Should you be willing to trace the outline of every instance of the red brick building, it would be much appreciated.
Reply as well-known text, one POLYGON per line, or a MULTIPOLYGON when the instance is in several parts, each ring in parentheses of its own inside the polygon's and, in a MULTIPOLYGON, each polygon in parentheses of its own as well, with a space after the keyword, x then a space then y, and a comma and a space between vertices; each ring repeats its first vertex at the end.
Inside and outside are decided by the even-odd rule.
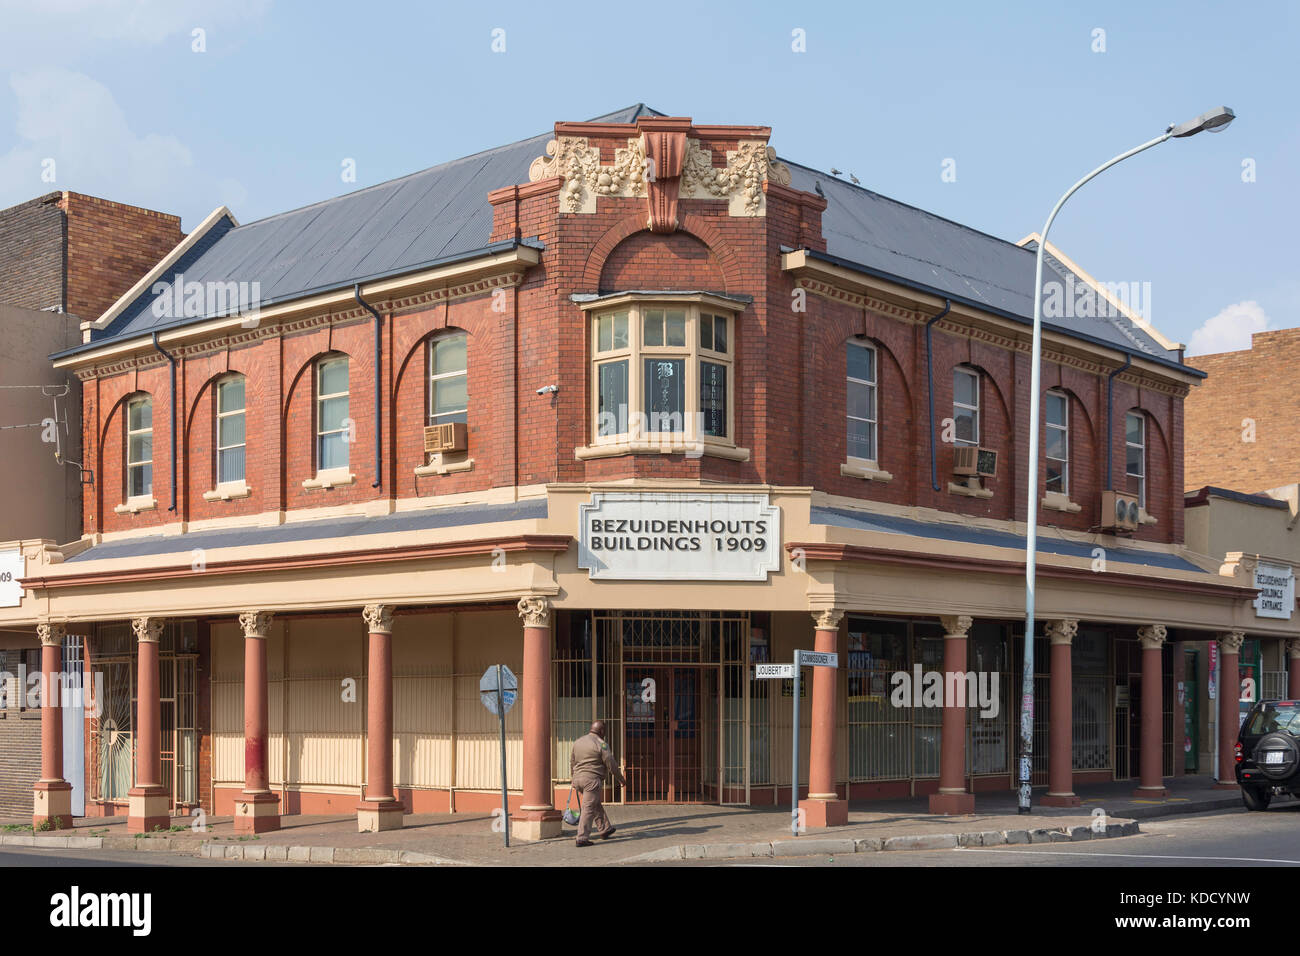
MULTIPOLYGON (((789 661, 796 648, 838 652, 839 668, 816 668, 802 726, 809 825, 842 821, 845 798, 930 793, 934 812, 967 812, 977 791, 1012 786, 1022 611, 1032 252, 776 157, 769 127, 703 125, 636 107, 245 226, 219 208, 125 298, 85 327, 85 342, 53 358, 83 380, 86 454, 99 476, 84 505, 85 539, 25 568, 26 606, 44 628, 88 634, 88 667, 106 669, 109 700, 146 700, 129 731, 143 743, 135 765, 91 726, 87 757, 99 767, 95 812, 128 812, 136 829, 194 803, 235 815, 250 830, 276 825, 279 814, 357 808, 363 829, 399 825, 403 810, 486 809, 496 800, 495 739, 477 700, 477 675, 494 662, 522 671, 522 706, 511 713, 508 780, 521 835, 555 833, 570 744, 599 716, 629 777, 611 799, 767 803, 790 799, 791 687, 755 677, 755 663, 789 661), (913 670, 969 671, 979 709, 897 693, 913 670)), ((1129 777, 1151 795, 1177 770, 1171 734, 1178 641, 1239 628, 1254 593, 1182 549, 1183 398, 1201 375, 1146 324, 1115 314, 1045 328, 1039 734, 1033 777, 1051 802, 1073 803, 1075 784, 1129 777), (1108 490, 1133 496, 1120 526, 1108 490)), ((1052 281, 1088 284, 1051 254, 1052 281)))

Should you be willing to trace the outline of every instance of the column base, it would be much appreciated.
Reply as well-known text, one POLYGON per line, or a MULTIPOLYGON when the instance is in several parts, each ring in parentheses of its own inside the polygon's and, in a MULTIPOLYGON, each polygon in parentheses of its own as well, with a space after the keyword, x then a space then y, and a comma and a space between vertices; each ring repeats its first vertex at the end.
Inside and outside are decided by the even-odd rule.
POLYGON ((1217 781, 1214 785, 1213 789, 1226 790, 1239 790, 1239 784, 1234 780, 1232 781, 1217 781))
POLYGON ((562 836, 562 814, 553 808, 539 809, 522 809, 510 818, 511 834, 512 838, 524 842, 537 842, 562 836))
POLYGON ((280 829, 281 824, 278 797, 269 791, 245 792, 239 794, 235 802, 234 830, 238 833, 262 833, 280 829))
POLYGON ((1048 807, 1077 807, 1082 805, 1081 798, 1072 792, 1066 793, 1056 793, 1048 792, 1039 801, 1040 805, 1048 807))
POLYGON ((1140 786, 1134 790, 1132 796, 1136 798, 1157 799, 1162 799, 1171 796, 1171 791, 1162 785, 1157 787, 1150 787, 1140 786))
POLYGON ((357 805, 358 832, 374 832, 404 828, 404 807, 400 800, 376 800, 364 799, 357 805))
POLYGON ((170 827, 169 796, 162 786, 132 787, 128 792, 128 833, 145 833, 154 832, 158 829, 166 830, 170 827))
POLYGON ((38 781, 33 788, 34 809, 33 814, 33 827, 45 829, 69 829, 73 827, 72 802, 72 784, 66 781, 38 781))
POLYGON ((833 798, 810 797, 798 802, 798 808, 801 812, 801 821, 807 829, 816 829, 846 825, 848 821, 848 801, 843 799, 833 798))
POLYGON ((975 809, 974 795, 970 792, 939 792, 929 796, 929 813, 939 815, 962 815, 974 813, 975 809))

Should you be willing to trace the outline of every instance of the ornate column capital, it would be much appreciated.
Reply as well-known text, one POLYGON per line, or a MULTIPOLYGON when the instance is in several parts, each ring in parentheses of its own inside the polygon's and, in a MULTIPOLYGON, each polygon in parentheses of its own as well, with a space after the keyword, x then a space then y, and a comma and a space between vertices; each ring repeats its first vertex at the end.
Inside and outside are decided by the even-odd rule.
POLYGON ((811 612, 816 630, 833 630, 837 631, 844 616, 844 611, 839 609, 826 609, 811 612))
POLYGON ((1220 634, 1218 640, 1219 649, 1221 653, 1235 655, 1239 653, 1246 636, 1246 631, 1239 629, 1235 629, 1220 634))
POLYGON ((551 605, 549 599, 543 596, 522 596, 517 603, 517 612, 525 627, 545 628, 550 626, 549 614, 551 605))
POLYGON ((1291 639, 1286 642, 1287 651, 1290 658, 1294 660, 1300 660, 1300 639, 1291 639))
POLYGON ((1062 619, 1048 622, 1045 628, 1050 644, 1071 645, 1074 638, 1077 634, 1079 622, 1075 619, 1062 619))
POLYGON ((158 643, 165 622, 163 618, 146 616, 132 619, 132 627, 138 642, 143 643, 158 643))
POLYGON ((939 619, 944 630, 946 638, 965 638, 973 623, 973 617, 969 615, 941 615, 939 619))
POLYGON ((370 634, 376 633, 391 634, 394 609, 392 605, 373 604, 363 607, 363 616, 370 634))
POLYGON ((1162 624, 1154 624, 1138 628, 1137 634, 1143 650, 1159 650, 1166 641, 1167 637, 1167 627, 1162 624))
POLYGON ((265 639, 269 631, 272 618, 272 613, 263 611, 248 611, 240 614, 239 622, 246 639, 265 639))
POLYGON ((44 622, 37 625, 37 632, 42 646, 61 646, 66 632, 66 626, 61 623, 44 622))

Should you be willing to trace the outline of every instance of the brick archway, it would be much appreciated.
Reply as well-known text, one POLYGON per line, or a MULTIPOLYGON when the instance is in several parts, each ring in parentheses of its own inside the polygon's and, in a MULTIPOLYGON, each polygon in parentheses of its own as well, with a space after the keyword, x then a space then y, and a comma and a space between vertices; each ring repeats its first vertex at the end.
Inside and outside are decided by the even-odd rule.
MULTIPOLYGON (((722 273, 726 287, 722 291, 738 290, 742 285, 739 259, 720 232, 705 218, 695 214, 686 214, 682 218, 680 231, 700 240, 713 254, 722 273)), ((647 229, 645 218, 640 212, 624 217, 607 230, 593 245, 583 274, 582 287, 593 292, 598 290, 602 272, 612 252, 624 240, 647 229)))

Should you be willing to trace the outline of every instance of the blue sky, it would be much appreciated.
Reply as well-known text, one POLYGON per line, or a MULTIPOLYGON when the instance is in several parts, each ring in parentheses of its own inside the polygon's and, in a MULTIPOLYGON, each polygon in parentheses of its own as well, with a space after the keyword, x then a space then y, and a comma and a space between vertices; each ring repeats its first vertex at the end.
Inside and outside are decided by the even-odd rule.
POLYGON ((1300 192, 1299 15, 1290 4, 1132 3, 711 3, 598 5, 293 2, 275 0, 0 0, 0 207, 65 187, 180 214, 187 229, 222 202, 244 223, 550 129, 556 120, 583 120, 638 102, 705 123, 769 124, 777 152, 792 161, 854 173, 869 188, 1012 241, 1037 230, 1060 193, 1099 162, 1215 105, 1231 105, 1239 117, 1226 132, 1167 142, 1104 174, 1072 200, 1053 227, 1051 241, 1103 282, 1150 283, 1150 317, 1163 332, 1201 352, 1247 347, 1251 330, 1300 326, 1300 281, 1294 223, 1300 192), (492 51, 495 29, 504 30, 504 52, 492 51), (355 183, 340 176, 348 159, 355 161, 355 183), (803 31, 805 51, 795 52, 795 31, 803 31))

